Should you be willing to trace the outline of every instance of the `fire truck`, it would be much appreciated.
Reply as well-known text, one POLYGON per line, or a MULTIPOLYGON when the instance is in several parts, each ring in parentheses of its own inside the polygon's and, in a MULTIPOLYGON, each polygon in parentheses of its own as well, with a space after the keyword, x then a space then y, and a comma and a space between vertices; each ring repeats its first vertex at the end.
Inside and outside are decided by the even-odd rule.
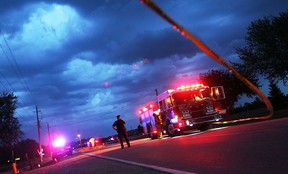
POLYGON ((175 89, 170 89, 165 91, 159 95, 157 93, 157 102, 153 102, 139 110, 140 119, 140 123, 144 130, 144 133, 148 135, 151 139, 159 138, 159 130, 157 130, 156 122, 153 114, 160 116, 162 131, 163 133, 167 133, 170 137, 181 133, 185 130, 196 128, 202 131, 209 129, 211 123, 222 120, 226 112, 225 94, 222 86, 216 86, 212 87, 206 86, 202 84, 195 84, 187 86, 182 86, 175 89))
POLYGON ((169 136, 174 136, 181 133, 185 130, 195 128, 199 129, 201 131, 207 130, 211 127, 211 123, 219 121, 223 119, 222 115, 226 113, 225 107, 222 103, 225 99, 225 95, 224 90, 222 86, 209 87, 202 84, 192 84, 194 85, 181 86, 175 89, 170 89, 165 91, 157 96, 157 100, 158 106, 160 110, 159 113, 161 117, 163 128, 169 136))

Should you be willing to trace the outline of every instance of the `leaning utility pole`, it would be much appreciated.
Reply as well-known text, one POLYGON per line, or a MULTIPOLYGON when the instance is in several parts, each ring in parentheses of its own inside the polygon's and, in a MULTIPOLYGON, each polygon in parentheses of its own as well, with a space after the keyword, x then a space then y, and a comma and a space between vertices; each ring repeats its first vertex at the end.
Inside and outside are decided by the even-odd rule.
POLYGON ((39 149, 38 153, 40 157, 40 162, 43 162, 42 147, 41 148, 40 134, 40 123, 38 115, 38 108, 36 104, 36 113, 37 123, 38 133, 38 137, 39 149))

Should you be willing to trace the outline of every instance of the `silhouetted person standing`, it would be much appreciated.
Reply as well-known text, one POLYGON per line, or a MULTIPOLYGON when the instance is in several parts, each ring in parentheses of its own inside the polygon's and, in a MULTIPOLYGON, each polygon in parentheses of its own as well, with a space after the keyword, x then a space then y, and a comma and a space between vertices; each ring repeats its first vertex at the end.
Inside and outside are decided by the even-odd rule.
POLYGON ((117 119, 112 126, 113 129, 117 131, 118 135, 118 138, 120 142, 122 150, 124 147, 122 138, 124 137, 125 140, 128 146, 129 147, 130 147, 130 143, 128 137, 128 136, 125 125, 126 124, 124 120, 121 119, 120 115, 115 116, 117 117, 117 119))

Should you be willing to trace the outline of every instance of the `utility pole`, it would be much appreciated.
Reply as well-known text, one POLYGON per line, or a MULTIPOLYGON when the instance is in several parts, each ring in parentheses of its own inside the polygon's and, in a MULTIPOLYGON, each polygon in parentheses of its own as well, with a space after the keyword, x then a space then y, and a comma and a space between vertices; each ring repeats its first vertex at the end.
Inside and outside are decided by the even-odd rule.
POLYGON ((158 96, 158 91, 159 90, 155 89, 156 97, 158 96))
POLYGON ((36 104, 36 113, 37 123, 38 133, 38 137, 39 149, 38 153, 40 157, 40 162, 43 162, 43 158, 42 151, 41 143, 40 139, 41 141, 40 136, 40 123, 38 115, 38 108, 36 104))
POLYGON ((50 156, 51 154, 51 142, 50 129, 49 124, 47 122, 48 134, 49 142, 49 146, 50 156))

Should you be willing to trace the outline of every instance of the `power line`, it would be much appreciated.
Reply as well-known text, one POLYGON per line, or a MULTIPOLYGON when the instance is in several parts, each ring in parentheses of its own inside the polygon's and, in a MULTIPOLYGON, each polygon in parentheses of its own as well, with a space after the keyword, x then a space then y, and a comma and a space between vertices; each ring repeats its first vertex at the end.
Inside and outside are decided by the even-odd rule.
MULTIPOLYGON (((12 86, 8 81, 7 79, 1 71, 0 74, 2 77, 11 88, 13 92, 14 90, 12 86)), ((6 91, 9 91, 3 83, 1 82, 3 87, 4 87, 6 91)))
POLYGON ((3 85, 2 81, 0 81, 1 84, 6 91, 8 91, 8 90, 4 84, 3 85))
MULTIPOLYGON (((1 34, 4 41, 9 51, 11 56, 9 57, 9 56, 2 45, 0 44, 2 50, 4 55, 4 58, 5 56, 8 62, 9 62, 10 66, 17 76, 21 84, 25 91, 26 90, 30 95, 32 100, 36 103, 36 101, 32 94, 31 89, 30 91, 29 87, 25 81, 24 77, 17 62, 13 53, 3 33, 1 29, 0 30, 1 34), (13 62, 10 61, 11 57, 13 62), (14 61, 14 65, 13 67, 13 63, 14 61), (16 69, 15 67, 16 65, 16 69)), ((2 77, 10 87, 10 90, 11 88, 14 93, 15 91, 11 83, 9 83, 9 82, 2 72, 0 72, 0 73, 2 77)), ((20 119, 25 120, 25 118, 18 113, 17 112, 15 113, 20 119)), ((1 84, 7 92, 8 91, 9 91, 7 87, 1 81, 1 84)), ((23 99, 19 97, 20 101, 21 100, 20 104, 25 105, 26 105, 23 99)), ((32 124, 27 124, 30 125, 32 124)))
POLYGON ((10 66, 13 70, 17 76, 20 81, 20 82, 25 90, 29 93, 31 97, 35 104, 37 103, 30 89, 25 80, 22 72, 21 71, 19 66, 11 49, 1 29, 0 30, 1 34, 4 41, 8 49, 12 59, 13 60, 16 67, 16 69, 11 62, 9 57, 8 55, 1 44, 0 45, 4 54, 10 65, 10 66))

